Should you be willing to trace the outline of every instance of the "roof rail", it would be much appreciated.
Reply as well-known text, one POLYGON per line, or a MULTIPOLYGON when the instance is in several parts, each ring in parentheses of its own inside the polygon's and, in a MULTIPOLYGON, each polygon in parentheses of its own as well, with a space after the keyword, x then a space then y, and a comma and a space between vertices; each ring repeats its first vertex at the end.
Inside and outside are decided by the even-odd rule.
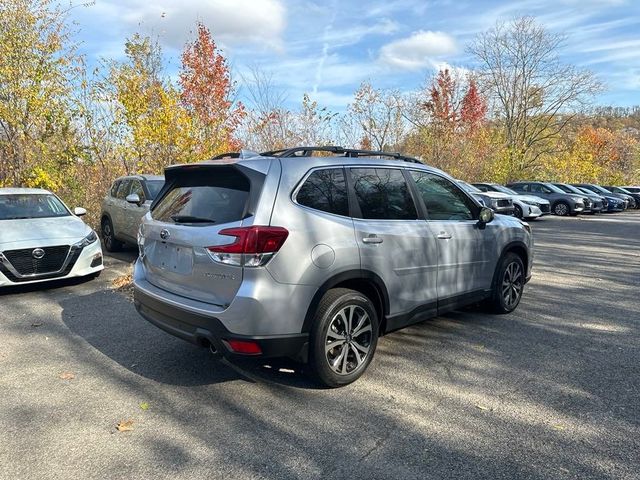
POLYGON ((232 152, 224 153, 217 155, 208 160, 236 159, 248 159, 257 157, 261 157, 259 153, 246 149, 242 149, 238 152, 232 152))
POLYGON ((403 155, 397 152, 390 152, 344 148, 340 146, 308 146, 303 147, 297 147, 286 149, 264 152, 259 155, 264 156, 270 156, 283 158, 290 157, 310 157, 312 153, 317 151, 333 153, 339 156, 352 157, 362 157, 373 156, 388 157, 412 163, 422 163, 418 159, 403 155))
POLYGON ((240 158, 241 154, 240 152, 230 152, 226 153, 223 153, 215 156, 210 159, 212 160, 216 160, 228 158, 240 158))

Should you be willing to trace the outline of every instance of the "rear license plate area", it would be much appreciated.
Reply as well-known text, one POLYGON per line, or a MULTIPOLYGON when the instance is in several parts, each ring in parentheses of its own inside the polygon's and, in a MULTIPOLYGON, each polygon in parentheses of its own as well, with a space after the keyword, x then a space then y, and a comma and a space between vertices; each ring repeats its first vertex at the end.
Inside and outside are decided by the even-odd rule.
POLYGON ((185 275, 191 274, 193 267, 193 257, 191 248, 162 242, 155 243, 152 259, 152 264, 156 267, 164 271, 185 275))

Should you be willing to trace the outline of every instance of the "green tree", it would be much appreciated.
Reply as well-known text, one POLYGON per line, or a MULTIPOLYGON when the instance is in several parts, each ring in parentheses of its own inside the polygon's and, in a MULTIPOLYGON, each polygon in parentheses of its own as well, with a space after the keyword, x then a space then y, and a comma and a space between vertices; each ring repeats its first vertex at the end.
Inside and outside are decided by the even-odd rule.
POLYGON ((81 64, 72 35, 65 21, 67 11, 51 0, 3 0, 0 4, 0 185, 33 185, 54 188, 59 185, 63 176, 62 172, 80 155, 82 150, 72 117, 75 110, 73 88, 81 70, 81 64))

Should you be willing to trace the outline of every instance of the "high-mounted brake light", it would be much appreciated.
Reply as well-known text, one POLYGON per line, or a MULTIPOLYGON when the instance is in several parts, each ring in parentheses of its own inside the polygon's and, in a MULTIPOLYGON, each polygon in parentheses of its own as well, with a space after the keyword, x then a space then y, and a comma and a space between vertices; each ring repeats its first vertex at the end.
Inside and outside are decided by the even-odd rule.
POLYGON ((256 267, 265 265, 282 246, 290 233, 285 228, 266 226, 252 226, 223 229, 219 233, 220 235, 231 236, 235 237, 235 241, 229 244, 211 246, 207 247, 214 261, 235 266, 256 267))

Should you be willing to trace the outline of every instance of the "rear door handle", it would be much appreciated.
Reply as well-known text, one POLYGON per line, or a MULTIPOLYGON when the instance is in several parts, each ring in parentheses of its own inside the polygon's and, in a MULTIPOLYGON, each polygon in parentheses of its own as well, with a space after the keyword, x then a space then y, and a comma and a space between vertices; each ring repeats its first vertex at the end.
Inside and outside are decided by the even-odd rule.
POLYGON ((452 235, 446 232, 440 232, 437 236, 438 239, 451 239, 452 237, 452 235))
POLYGON ((374 234, 372 234, 367 237, 362 238, 363 243, 370 244, 378 244, 383 243, 383 239, 379 237, 378 237, 374 234))

